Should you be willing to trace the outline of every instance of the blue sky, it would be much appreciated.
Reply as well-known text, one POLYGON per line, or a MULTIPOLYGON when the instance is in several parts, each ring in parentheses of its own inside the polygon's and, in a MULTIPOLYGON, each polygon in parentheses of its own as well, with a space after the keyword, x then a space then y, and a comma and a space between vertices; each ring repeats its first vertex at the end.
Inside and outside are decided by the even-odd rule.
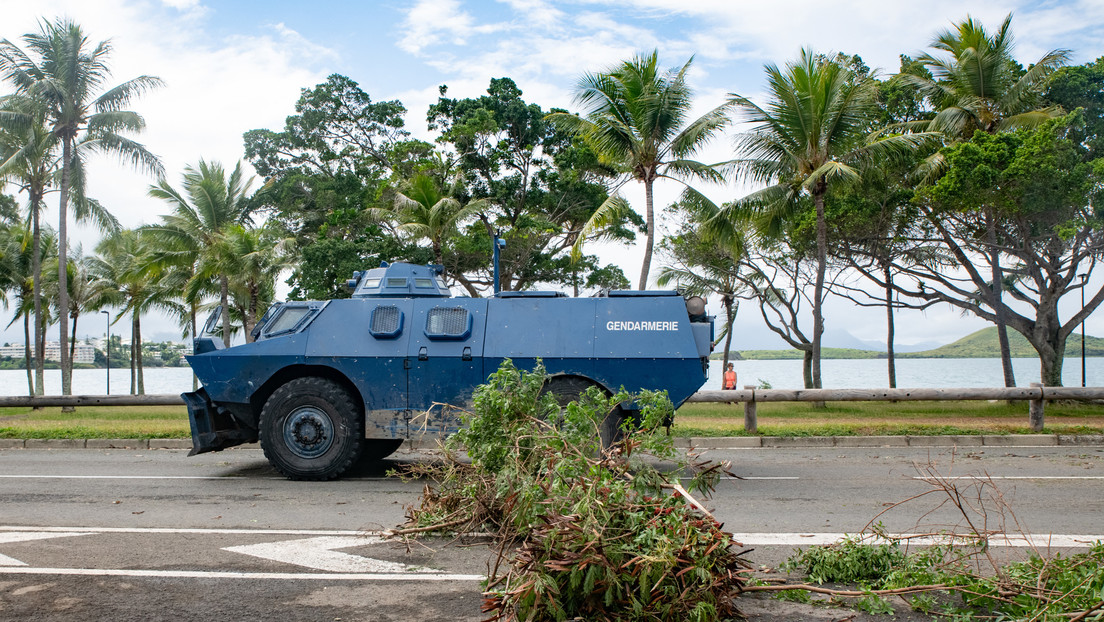
MULTIPOLYGON (((303 87, 313 86, 333 72, 350 76, 376 100, 399 99, 408 107, 407 126, 416 136, 431 138, 424 124, 425 108, 436 99, 438 86, 447 83, 451 97, 479 96, 492 77, 513 77, 530 102, 571 109, 571 89, 582 72, 601 70, 637 52, 658 49, 663 62, 674 67, 695 56, 690 79, 701 111, 717 106, 730 91, 753 97, 762 90, 762 66, 794 59, 801 47, 858 54, 872 67, 893 73, 899 53, 914 55, 925 49, 935 32, 971 14, 993 29, 1011 11, 1019 61, 1027 63, 1054 47, 1071 48, 1075 64, 1104 55, 1104 0, 1037 1, 1019 0, 931 0, 925 3, 876 0, 746 2, 742 0, 646 0, 630 3, 601 0, 431 0, 363 2, 260 0, 0 0, 0 36, 13 41, 36 28, 38 18, 66 15, 80 22, 95 41, 111 38, 116 82, 146 73, 164 78, 167 86, 132 106, 146 117, 149 129, 139 139, 163 159, 171 182, 177 183, 183 166, 203 158, 231 164, 242 157, 241 133, 253 128, 280 128, 303 87)), ((128 227, 155 221, 164 208, 144 195, 151 180, 105 160, 90 167, 90 191, 128 227)), ((905 323, 897 335, 902 343, 955 339, 987 324, 949 309, 934 309, 905 323)), ((878 310, 857 310, 844 303, 833 303, 828 326, 872 341, 880 338, 882 321, 878 310)), ((747 348, 771 338, 746 305, 740 323, 747 348)), ((605 251, 635 282, 641 250, 612 249, 605 251)), ((732 151, 728 138, 713 143, 702 159, 726 159, 732 151)), ((718 186, 706 190, 716 200, 734 199, 748 189, 718 186)), ((147 334, 167 335, 176 330, 165 320, 150 317, 147 334)), ((75 240, 91 247, 99 236, 78 226, 75 240)), ((657 201, 671 201, 678 188, 657 188, 657 201)), ((637 203, 642 193, 630 183, 625 196, 637 203)), ((1089 334, 1104 334, 1104 321, 1089 324, 1089 334)), ((22 340, 14 329, 0 334, 1 341, 22 340)))

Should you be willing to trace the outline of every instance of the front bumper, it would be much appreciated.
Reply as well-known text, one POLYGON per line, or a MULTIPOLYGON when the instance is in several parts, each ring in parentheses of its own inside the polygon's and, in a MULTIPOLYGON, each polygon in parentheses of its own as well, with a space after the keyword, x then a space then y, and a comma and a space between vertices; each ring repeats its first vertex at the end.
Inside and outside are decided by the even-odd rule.
POLYGON ((189 454, 191 456, 207 452, 216 451, 258 440, 256 431, 241 427, 226 409, 221 408, 211 400, 205 389, 201 388, 197 391, 180 394, 188 408, 193 444, 193 448, 189 454))

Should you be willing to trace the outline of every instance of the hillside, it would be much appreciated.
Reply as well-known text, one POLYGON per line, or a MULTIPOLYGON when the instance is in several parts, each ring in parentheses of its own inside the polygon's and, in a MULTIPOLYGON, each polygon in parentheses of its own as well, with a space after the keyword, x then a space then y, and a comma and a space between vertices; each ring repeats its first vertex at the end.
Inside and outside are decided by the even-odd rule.
MULTIPOLYGON (((999 358, 999 347, 996 326, 980 330, 950 344, 934 349, 920 352, 901 354, 899 358, 999 358)), ((1025 338, 1016 331, 1009 330, 1009 342, 1012 358, 1036 358, 1038 354, 1025 338)), ((1104 339, 1086 335, 1086 356, 1104 356, 1104 339)), ((1079 333, 1071 336, 1067 341, 1066 357, 1080 357, 1081 342, 1079 333)))
MULTIPOLYGON (((999 358, 999 348, 996 327, 989 327, 978 331, 949 344, 933 349, 917 352, 896 352, 897 358, 999 358)), ((730 356, 735 360, 767 360, 798 359, 802 358, 802 352, 792 349, 780 350, 749 350, 733 351, 730 356)), ((886 358, 886 352, 846 348, 822 348, 822 359, 863 359, 886 358)), ((1008 331, 1011 351, 1013 358, 1036 358, 1037 354, 1024 337, 1015 331, 1008 331)), ((1104 356, 1104 338, 1086 336, 1086 356, 1104 356)), ((1080 357, 1081 345, 1080 334, 1074 334, 1067 340, 1066 357, 1080 357)), ((716 352, 710 358, 722 358, 722 353, 716 352)))

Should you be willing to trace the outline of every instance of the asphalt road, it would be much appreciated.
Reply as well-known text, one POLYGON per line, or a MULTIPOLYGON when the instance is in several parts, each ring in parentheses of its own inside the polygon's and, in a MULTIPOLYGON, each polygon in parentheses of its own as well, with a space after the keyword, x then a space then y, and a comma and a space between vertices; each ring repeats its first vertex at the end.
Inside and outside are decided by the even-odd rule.
MULTIPOLYGON (((277 476, 257 450, 234 450, 189 458, 176 450, 0 450, 0 620, 259 620, 480 620, 479 578, 493 553, 485 545, 432 541, 410 548, 375 537, 380 531, 404 522, 404 506, 415 502, 424 484, 385 478, 385 468, 428 458, 423 454, 400 452, 382 466, 363 465, 341 481, 325 483, 292 482, 277 476)), ((737 537, 756 550, 749 556, 758 564, 776 565, 796 546, 859 531, 876 515, 893 532, 924 533, 956 527, 963 518, 924 477, 948 478, 968 499, 977 500, 978 481, 985 480, 982 495, 1002 502, 971 518, 992 528, 1002 521, 1061 546, 1077 546, 1084 537, 1104 534, 1104 447, 922 449, 914 447, 871 449, 745 449, 708 451, 709 458, 731 461, 733 477, 723 481, 708 505, 737 537), (893 509, 892 504, 919 495, 916 499, 893 509)), ((748 606, 758 620, 803 619, 808 613, 779 614, 772 602, 748 606)))

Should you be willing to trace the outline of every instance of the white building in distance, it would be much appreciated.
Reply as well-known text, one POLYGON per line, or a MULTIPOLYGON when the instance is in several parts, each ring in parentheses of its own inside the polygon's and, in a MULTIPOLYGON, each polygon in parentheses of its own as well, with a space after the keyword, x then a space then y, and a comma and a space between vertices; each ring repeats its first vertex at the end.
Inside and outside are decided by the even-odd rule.
MULTIPOLYGON (((74 350, 73 363, 86 363, 90 364, 95 362, 95 348, 91 345, 81 343, 77 343, 74 350)), ((25 345, 12 345, 10 346, 0 346, 0 357, 8 357, 18 359, 23 358, 25 354, 25 345)), ((46 342, 44 357, 47 360, 60 361, 61 354, 58 342, 46 342)))

